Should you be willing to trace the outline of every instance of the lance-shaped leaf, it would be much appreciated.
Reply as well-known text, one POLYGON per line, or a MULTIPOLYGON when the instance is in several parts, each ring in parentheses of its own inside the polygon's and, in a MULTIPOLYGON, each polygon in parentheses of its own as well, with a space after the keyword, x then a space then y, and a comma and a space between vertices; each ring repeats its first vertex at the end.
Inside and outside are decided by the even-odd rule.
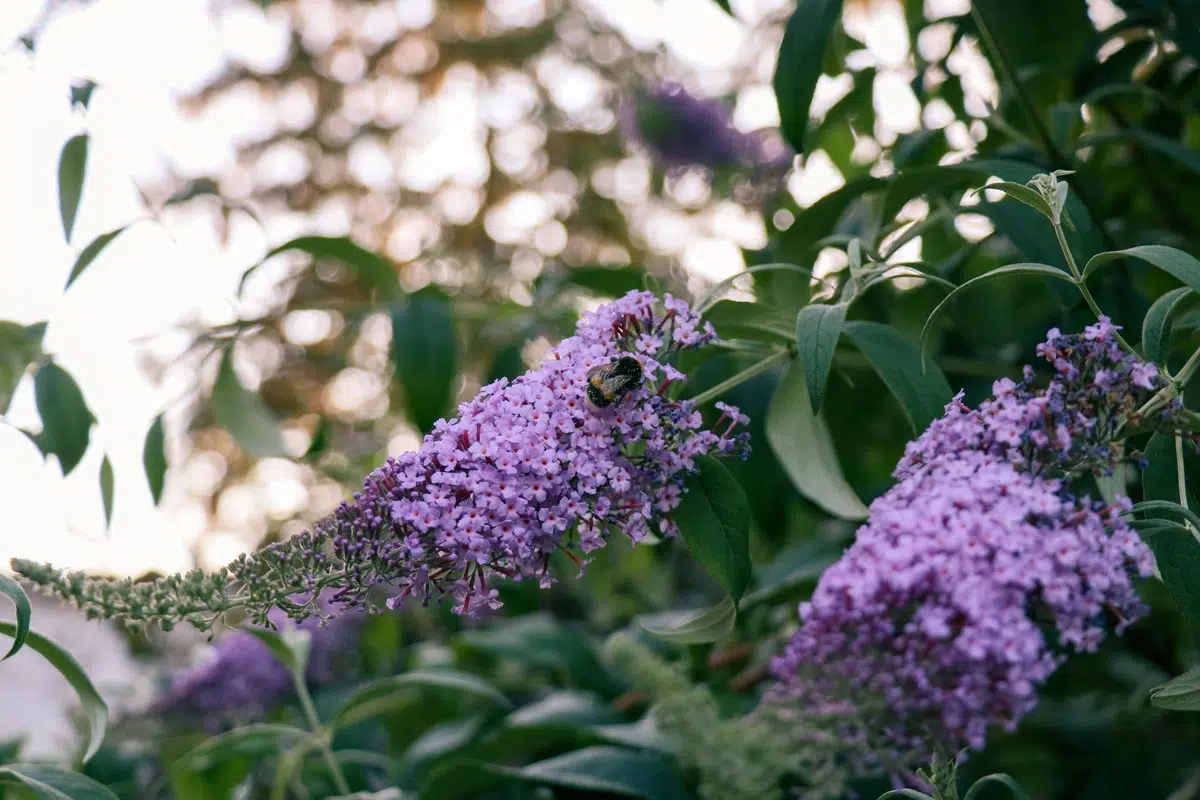
POLYGON ((718 641, 731 633, 736 623, 737 611, 733 598, 727 595, 718 603, 710 608, 697 611, 667 612, 646 616, 638 619, 639 625, 649 633, 658 638, 678 644, 700 644, 718 641))
POLYGON ((0 784, 9 783, 21 786, 39 800, 118 800, 118 796, 104 785, 87 776, 51 765, 50 764, 11 764, 0 766, 0 784))
POLYGON ((794 362, 772 397, 766 419, 766 433, 768 442, 797 490, 808 499, 832 515, 849 520, 860 520, 868 517, 868 510, 847 482, 838 461, 832 438, 822 418, 813 414, 802 368, 794 362))
MULTIPOLYGON (((105 734, 108 718, 108 707, 81 666, 68 652, 52 641, 33 631, 26 630, 25 644, 27 648, 37 652, 50 663, 77 693, 88 721, 88 738, 83 760, 87 761, 98 751, 105 734)), ((16 638, 19 632, 16 624, 0 621, 0 635, 16 638)))
POLYGON ((457 349, 454 322, 448 303, 439 293, 424 291, 393 304, 391 313, 393 334, 392 355, 396 376, 403 386, 409 416, 423 433, 431 432, 436 421, 448 412, 453 398, 453 387, 457 374, 457 349))
POLYGON ((1169 350, 1171 331, 1171 318, 1182 301, 1195 291, 1188 287, 1180 287, 1161 296, 1152 304, 1143 321, 1142 334, 1142 348, 1145 358, 1152 363, 1165 365, 1169 350))
POLYGON ((99 235, 94 239, 80 252, 69 274, 64 291, 72 285, 75 281, 91 264, 110 243, 130 226, 122 226, 115 229, 99 235))
POLYGON ((115 484, 114 472, 107 453, 102 460, 99 477, 104 514, 106 527, 110 527, 113 511, 113 499, 115 484))
POLYGON ((89 137, 85 134, 79 134, 68 140, 61 151, 58 172, 58 181, 60 216, 65 238, 69 242, 72 236, 84 183, 89 147, 89 137))
POLYGON ((846 303, 830 304, 812 304, 802 307, 797 316, 796 333, 799 361, 803 365, 811 406, 814 413, 820 410, 827 381, 848 308, 846 303))
POLYGON ((741 597, 750 581, 749 533, 750 509, 744 490, 725 466, 718 460, 709 456, 697 456, 696 460, 697 472, 688 476, 680 503, 671 515, 693 555, 731 596, 735 601, 741 597))
POLYGON ((810 109, 817 82, 821 74, 827 47, 840 22, 843 4, 841 0, 800 0, 786 26, 780 47, 773 84, 781 120, 781 133, 798 154, 804 154, 809 123, 810 109))
POLYGON ((26 326, 7 321, 0 321, 0 414, 6 413, 17 386, 31 364, 38 360, 42 354, 41 341, 46 325, 42 323, 26 326))
POLYGON ((163 415, 159 414, 156 418, 147 432, 143 447, 143 465, 150 491, 155 505, 159 504, 164 489, 167 464, 163 415))
POLYGON ((6 654, 0 660, 5 660, 16 654, 23 646, 30 630, 31 606, 29 599, 21 586, 14 580, 6 575, 0 573, 0 592, 11 600, 15 607, 16 619, 13 629, 13 642, 6 654))
POLYGON ((1163 684, 1157 686, 1150 690, 1150 700, 1153 705, 1163 708, 1180 711, 1200 711, 1200 668, 1195 668, 1184 673, 1163 684))
MULTIPOLYGON (((294 251, 306 253, 317 259, 328 259, 338 261, 351 268, 363 288, 377 291, 382 300, 391 300, 399 294, 399 289, 395 265, 387 259, 360 246, 348 237, 304 236, 292 240, 273 249, 264 256, 263 261, 285 252, 294 251)), ((239 287, 239 292, 248 278, 263 262, 259 262, 242 276, 239 287)))
POLYGON ((1161 245, 1142 245, 1121 250, 1098 253, 1089 260, 1084 268, 1083 277, 1085 281, 1103 264, 1123 258, 1133 258, 1144 262, 1174 277, 1193 290, 1200 291, 1200 260, 1181 250, 1161 245))
POLYGON ((54 454, 58 459, 64 475, 70 473, 79 463, 88 447, 91 427, 95 419, 84 399, 82 392, 72 376, 52 360, 42 365, 35 376, 35 401, 44 429, 35 439, 43 454, 54 454))
POLYGON ((949 383, 938 367, 932 363, 923 369, 920 350, 917 345, 911 343, 892 327, 874 321, 851 321, 845 325, 845 335, 864 355, 899 402, 902 410, 917 435, 923 432, 931 422, 942 416, 946 405, 952 400, 953 393, 949 383))

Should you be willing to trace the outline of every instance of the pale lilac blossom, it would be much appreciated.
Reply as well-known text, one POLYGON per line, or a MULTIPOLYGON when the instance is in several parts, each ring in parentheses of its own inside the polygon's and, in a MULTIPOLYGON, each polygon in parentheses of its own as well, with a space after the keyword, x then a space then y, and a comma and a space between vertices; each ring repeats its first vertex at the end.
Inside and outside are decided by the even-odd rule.
POLYGON ((1125 497, 1110 505, 1072 494, 1070 481, 1082 473, 1109 471, 1122 454, 1115 430, 1162 382, 1156 371, 1124 353, 1114 339, 1115 327, 1105 318, 1075 337, 1052 330, 1037 351, 1056 371, 1047 388, 1035 389, 1028 367, 1025 382, 996 381, 993 398, 971 411, 958 395, 923 435, 909 445, 894 474, 899 482, 871 505, 871 516, 842 558, 823 574, 812 598, 800 607, 801 627, 771 667, 777 682, 768 690, 760 712, 794 720, 796 726, 838 735, 858 771, 899 769, 940 749, 981 748, 991 727, 1012 730, 1037 703, 1037 690, 1071 652, 1095 651, 1111 626, 1119 633, 1147 611, 1134 592, 1134 579, 1154 574, 1154 556, 1120 515, 1132 507, 1125 497))

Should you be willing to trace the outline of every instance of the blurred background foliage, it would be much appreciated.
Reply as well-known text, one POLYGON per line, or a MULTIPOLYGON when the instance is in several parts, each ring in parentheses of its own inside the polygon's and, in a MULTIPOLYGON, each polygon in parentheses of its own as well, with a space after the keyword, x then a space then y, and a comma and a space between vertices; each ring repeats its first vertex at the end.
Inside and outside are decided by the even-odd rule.
MULTIPOLYGON (((279 247, 246 271, 234 323, 187 325, 172 354, 146 363, 156 377, 188 376, 186 457, 169 467, 210 476, 203 501, 213 529, 236 530, 235 541, 196 551, 202 566, 295 533, 330 511, 384 458, 418 446, 422 432, 493 378, 520 374, 592 304, 649 285, 694 298, 746 266, 784 262, 816 270, 815 280, 781 271, 740 278, 709 315, 725 337, 775 345, 794 336, 794 312, 848 277, 847 242, 858 237, 881 263, 910 265, 957 284, 1014 261, 1066 266, 1048 224, 1032 209, 977 189, 991 176, 1023 182, 1038 172, 1071 169, 1071 243, 1078 256, 1154 242, 1200 254, 1200 6, 1190 0, 944 0, 870 0, 728 3, 746 31, 744 53, 734 69, 698 73, 671 59, 607 4, 549 0, 351 2, 347 0, 217 1, 211 11, 223 27, 266 26, 285 43, 277 59, 246 51, 180 106, 186 115, 238 115, 245 123, 234 166, 220 174, 180 174, 143 190, 148 211, 169 225, 175 213, 205 214, 220 233, 253 219, 279 247), (800 154, 784 188, 765 191, 749 177, 694 168, 667 171, 623 135, 618 121, 633 88, 666 80, 730 101, 737 123, 778 93, 783 132, 800 154)), ((603 661, 601 637, 644 614, 711 604, 721 593, 683 548, 671 542, 631 549, 617 542, 597 554, 584 580, 503 586, 504 617, 471 628, 439 608, 372 619, 360 649, 362 677, 451 665, 503 691, 516 710, 488 706, 469 693, 403 692, 390 698, 395 707, 336 734, 357 787, 397 786, 440 797, 591 796, 567 765, 553 778, 507 778, 485 765, 522 766, 603 746, 669 751, 671 742, 638 726, 649 699, 603 661)), ((1038 709, 1015 734, 995 736, 966 772, 1009 771, 1035 798, 1200 796, 1199 728, 1193 716, 1149 708, 1145 690, 1196 662, 1197 639, 1157 583, 1145 585, 1153 616, 1057 674, 1038 709)), ((794 485, 795 463, 815 456, 768 444, 764 425, 785 369, 773 368, 723 396, 752 417, 753 457, 731 467, 752 501, 755 581, 733 635, 716 646, 664 649, 733 716, 750 708, 767 660, 796 625, 795 607, 854 531, 794 485)), ((934 356, 950 385, 976 404, 998 377, 1018 375, 1049 327, 1078 330, 1092 318, 1078 297, 1051 282, 1021 279, 963 295, 935 331, 934 356)), ((236 742, 207 764, 174 774, 165 767, 205 736, 133 715, 117 725, 86 771, 125 797, 199 798, 268 796, 279 742, 269 736, 236 742)), ((881 494, 913 428, 870 362, 843 340, 822 406, 842 473, 864 503, 881 494)), ((900 276, 861 295, 848 317, 887 323, 915 345, 927 316, 946 291, 933 281, 900 276)), ((1091 284, 1102 308, 1132 333, 1173 279, 1123 262, 1091 284)), ((685 363, 691 394, 714 387, 754 362, 743 353, 707 350, 685 363)), ((18 378, 38 357, 35 333, 6 330, 5 362, 18 378)), ((1200 310, 1185 307, 1174 324, 1173 365, 1200 343, 1200 310)), ((77 433, 54 434, 47 400, 39 445, 66 466, 77 433)), ((645 796, 686 797, 694 775, 663 779, 648 766, 645 796)), ((329 794, 318 761, 298 772, 315 797, 329 794)), ((318 709, 333 709, 353 687, 337 686, 317 694, 318 709)), ((166 467, 153 433, 146 447, 151 481, 166 467)), ((863 797, 887 785, 862 784, 863 797)))

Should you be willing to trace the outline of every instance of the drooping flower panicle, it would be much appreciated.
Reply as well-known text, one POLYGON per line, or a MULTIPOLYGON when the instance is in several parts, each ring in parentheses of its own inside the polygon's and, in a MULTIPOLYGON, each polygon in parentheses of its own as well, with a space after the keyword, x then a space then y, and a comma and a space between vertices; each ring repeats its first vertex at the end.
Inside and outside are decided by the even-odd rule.
POLYGON ((847 745, 857 770, 868 771, 926 759, 938 748, 982 747, 989 727, 1013 728, 1036 704, 1037 690, 1070 652, 1095 650, 1113 619, 1118 633, 1146 612, 1132 588, 1134 577, 1154 574, 1153 555, 1119 514, 1131 507, 1125 497, 1112 505, 1071 494, 1068 479, 1083 472, 1111 469, 1120 451, 1113 432, 1162 381, 1154 368, 1123 354, 1113 339, 1114 327, 1105 318, 1079 336, 1064 336, 1054 329, 1038 351, 1056 370, 1047 389, 1001 380, 994 385, 995 397, 972 412, 956 397, 924 434, 911 444, 894 473, 899 482, 871 505, 871 516, 843 557, 823 574, 812 599, 800 607, 801 627, 771 667, 777 682, 766 694, 761 712, 796 719, 797 725, 835 732, 847 745))
POLYGON ((367 479, 364 490, 337 511, 325 527, 337 559, 357 569, 352 588, 342 595, 357 600, 359 588, 390 581, 400 588, 389 603, 394 605, 411 594, 426 599, 450 592, 460 612, 500 605, 490 580, 493 576, 547 580, 550 554, 574 545, 585 554, 602 547, 615 531, 636 542, 652 531, 674 533, 668 514, 679 503, 682 481, 700 454, 728 454, 745 448, 745 439, 731 432, 743 417, 733 408, 725 412, 716 430, 703 430, 701 413, 686 402, 671 402, 665 396, 668 388, 686 377, 666 361, 670 353, 712 340, 714 333, 684 302, 667 295, 661 308, 650 292, 634 292, 583 317, 576 335, 554 347, 540 367, 510 382, 504 379, 484 387, 477 397, 461 406, 455 419, 439 422, 418 450, 390 460, 367 479), (639 360, 646 379, 642 386, 611 407, 596 408, 587 402, 587 373, 625 354, 639 360))
POLYGON ((592 553, 618 532, 636 543, 650 532, 675 533, 670 514, 680 501, 684 481, 699 455, 745 455, 748 435, 734 431, 747 418, 727 405, 712 429, 704 429, 701 413, 690 402, 670 399, 685 376, 669 363, 672 354, 711 342, 715 331, 681 299, 635 291, 583 315, 574 334, 550 351, 541 366, 512 381, 503 379, 484 387, 475 398, 461 405, 455 418, 439 421, 418 450, 390 460, 367 477, 362 491, 309 531, 239 559, 214 574, 195 572, 142 583, 95 580, 27 562, 14 563, 23 576, 100 616, 167 623, 184 618, 205 629, 225 609, 241 605, 254 622, 264 623, 275 605, 296 619, 317 612, 315 604, 290 601, 289 595, 317 596, 326 587, 333 589, 332 601, 353 608, 374 605, 370 592, 388 594, 391 608, 413 595, 423 601, 452 595, 457 612, 471 614, 499 606, 494 580, 535 578, 549 583, 549 559, 556 551, 592 553), (587 373, 595 367, 625 356, 637 359, 645 376, 640 386, 609 406, 597 409, 587 401, 587 373))

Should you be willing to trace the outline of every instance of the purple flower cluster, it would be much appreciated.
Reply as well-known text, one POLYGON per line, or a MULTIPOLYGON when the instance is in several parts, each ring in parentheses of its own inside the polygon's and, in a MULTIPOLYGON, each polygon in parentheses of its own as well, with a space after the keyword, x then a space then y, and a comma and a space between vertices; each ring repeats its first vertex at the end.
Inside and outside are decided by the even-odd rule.
MULTIPOLYGON (((201 663, 173 676, 164 694, 154 705, 154 711, 159 714, 189 718, 208 730, 259 719, 294 692, 293 680, 287 667, 276 658, 259 638, 243 630, 234 630, 218 638, 201 663)), ((293 627, 310 632, 309 653, 305 679, 309 687, 330 683, 346 675, 351 665, 347 662, 366 616, 360 613, 340 614, 323 625, 316 616, 292 624, 281 609, 276 609, 269 614, 271 622, 281 629, 293 627)), ((327 592, 316 604, 325 614, 334 610, 327 592)))
POLYGON ((632 101, 626 103, 621 112, 621 127, 626 138, 641 144, 660 162, 670 168, 702 166, 714 169, 743 167, 782 171, 791 165, 794 155, 783 143, 760 132, 744 133, 732 126, 726 106, 719 101, 697 98, 676 84, 663 84, 636 92, 632 101))
MULTIPOLYGON (((967 412, 958 400, 943 418, 934 422, 925 436, 909 445, 895 476, 904 479, 914 467, 967 450, 981 450, 1009 461, 1020 470, 1041 475, 1076 473, 1092 470, 1108 473, 1121 458, 1120 427, 1153 392, 1166 386, 1155 365, 1142 362, 1122 349, 1114 336, 1117 328, 1104 316, 1080 335, 1064 335, 1056 328, 1049 331, 1045 342, 1037 346, 1037 353, 1052 365, 1055 374, 1047 387, 1035 390, 1033 369, 1027 365, 1023 384, 1003 379, 994 384, 994 398, 983 403, 977 412, 967 412)), ((1162 419, 1169 419, 1182 405, 1178 397, 1159 413, 1162 419)))
MULTIPOLYGON (((668 391, 686 378, 666 360, 672 353, 708 342, 716 335, 685 302, 666 295, 661 305, 650 292, 632 292, 583 316, 574 335, 553 348, 540 367, 510 382, 505 378, 484 387, 476 397, 460 406, 456 419, 439 421, 418 450, 391 460, 368 476, 363 490, 320 525, 306 554, 314 581, 339 587, 338 601, 358 606, 369 588, 388 583, 394 592, 387 604, 394 608, 412 594, 425 600, 452 593, 456 612, 472 614, 501 605, 492 581, 496 576, 516 580, 535 576, 548 585, 550 556, 561 549, 582 566, 569 547, 586 554, 604 546, 615 531, 637 542, 651 532, 676 533, 668 514, 679 504, 683 481, 701 454, 744 454, 747 438, 733 430, 748 419, 728 405, 712 429, 704 429, 700 412, 687 402, 670 401, 668 391), (641 365, 645 381, 602 409, 588 403, 589 372, 629 355, 641 365), (330 563, 337 564, 337 580, 320 581, 317 573, 330 574, 330 563), (332 554, 319 550, 324 541, 332 542, 332 554)), ((280 549, 280 559, 294 558, 295 548, 280 549)))
POLYGON ((771 667, 777 682, 766 694, 764 710, 811 724, 820 719, 849 745, 856 770, 874 770, 928 757, 935 748, 982 747, 987 730, 995 724, 1010 730, 1036 705, 1036 691, 1070 651, 1093 651, 1104 638, 1108 619, 1115 620, 1117 633, 1145 612, 1133 589, 1133 577, 1153 575, 1153 555, 1119 515, 1130 508, 1127 498, 1111 505, 1072 496, 1066 483, 1071 475, 1112 466, 1119 453, 1112 432, 1161 381, 1155 368, 1123 354, 1113 339, 1114 327, 1105 318, 1079 336, 1064 336, 1054 329, 1038 351, 1056 370, 1047 389, 998 380, 993 398, 971 412, 958 396, 920 438, 910 444, 894 475, 900 482, 871 505, 871 516, 843 557, 823 574, 811 601, 800 606, 801 628, 771 667))

